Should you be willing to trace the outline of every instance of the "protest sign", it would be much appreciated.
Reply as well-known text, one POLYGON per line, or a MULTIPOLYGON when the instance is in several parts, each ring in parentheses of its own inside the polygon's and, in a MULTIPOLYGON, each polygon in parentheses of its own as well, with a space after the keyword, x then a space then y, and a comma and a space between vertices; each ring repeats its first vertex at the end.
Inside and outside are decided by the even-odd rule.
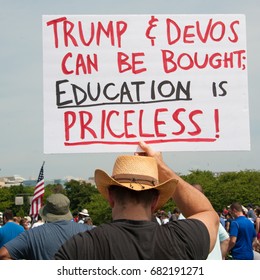
POLYGON ((142 140, 162 151, 191 151, 250 150, 250 142, 247 73, 246 27, 244 15, 45 15, 43 20, 44 140, 44 153, 67 153, 136 151, 138 142, 142 140))

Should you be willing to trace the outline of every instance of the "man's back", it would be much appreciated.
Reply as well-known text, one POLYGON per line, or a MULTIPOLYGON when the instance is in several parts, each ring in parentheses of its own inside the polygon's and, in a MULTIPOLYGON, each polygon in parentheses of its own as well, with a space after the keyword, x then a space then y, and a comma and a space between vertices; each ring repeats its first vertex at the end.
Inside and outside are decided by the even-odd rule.
POLYGON ((64 242, 75 234, 92 229, 89 226, 81 224, 76 223, 72 221, 59 221, 45 224, 39 227, 34 228, 27 231, 23 233, 16 238, 4 245, 13 259, 34 259, 38 260, 43 259, 53 259, 54 255, 58 250, 59 248, 64 242))
POLYGON ((0 228, 0 248, 6 243, 11 240, 24 231, 24 228, 21 226, 11 221, 8 221, 4 226, 0 228))
POLYGON ((88 232, 78 234, 73 237, 73 242, 69 242, 64 244, 55 256, 56 259, 117 259, 115 260, 130 259, 206 259, 209 251, 209 236, 206 228, 199 220, 187 220, 171 222, 161 226, 156 222, 126 220, 117 220, 109 224, 105 224, 95 228, 88 232))
POLYGON ((239 216, 231 222, 230 232, 230 236, 234 236, 237 238, 236 241, 235 245, 232 249, 231 251, 233 259, 253 259, 253 254, 252 243, 255 236, 255 231, 253 223, 247 218, 243 216, 239 216))

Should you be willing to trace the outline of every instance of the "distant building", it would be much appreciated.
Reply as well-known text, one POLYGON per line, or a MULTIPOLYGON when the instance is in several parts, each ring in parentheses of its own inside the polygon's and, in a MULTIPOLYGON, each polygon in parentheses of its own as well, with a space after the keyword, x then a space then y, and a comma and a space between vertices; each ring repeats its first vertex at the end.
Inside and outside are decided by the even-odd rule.
MULTIPOLYGON (((12 176, 0 177, 0 188, 3 187, 8 187, 21 184, 26 187, 32 187, 36 186, 37 182, 37 180, 35 179, 26 179, 18 175, 16 175, 12 176)), ((49 185, 49 184, 53 185, 57 185, 59 184, 63 186, 64 187, 66 182, 68 182, 72 180, 89 183, 93 185, 95 185, 94 178, 92 177, 88 178, 88 180, 81 178, 68 177, 64 179, 56 179, 46 180, 45 178, 45 186, 49 185)))
POLYGON ((35 179, 27 179, 29 180, 24 180, 23 182, 23 186, 28 186, 28 187, 32 186, 36 186, 37 180, 35 179))
POLYGON ((19 185, 23 183, 25 179, 22 177, 18 175, 16 175, 12 176, 0 177, 0 187, 8 187, 16 185, 19 185))
MULTIPOLYGON (((64 186, 64 184, 68 181, 65 179, 60 179, 46 180, 45 178, 45 186, 50 185, 48 184, 55 185, 59 184, 63 186, 64 186)), ((23 186, 27 187, 36 186, 37 182, 37 180, 35 179, 30 179, 28 180, 24 180, 23 182, 23 186)))

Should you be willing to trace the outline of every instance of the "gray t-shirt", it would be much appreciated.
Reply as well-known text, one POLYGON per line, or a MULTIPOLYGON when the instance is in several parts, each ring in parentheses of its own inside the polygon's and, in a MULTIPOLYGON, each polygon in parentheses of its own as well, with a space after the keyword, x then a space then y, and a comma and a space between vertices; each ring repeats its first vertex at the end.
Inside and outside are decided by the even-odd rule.
POLYGON ((86 231, 92 229, 92 227, 84 224, 79 224, 73 221, 66 221, 64 220, 51 223, 45 223, 44 225, 34 228, 25 231, 14 239, 10 241, 4 245, 13 259, 38 260, 49 260, 54 259, 54 256, 63 243, 77 233, 86 231))

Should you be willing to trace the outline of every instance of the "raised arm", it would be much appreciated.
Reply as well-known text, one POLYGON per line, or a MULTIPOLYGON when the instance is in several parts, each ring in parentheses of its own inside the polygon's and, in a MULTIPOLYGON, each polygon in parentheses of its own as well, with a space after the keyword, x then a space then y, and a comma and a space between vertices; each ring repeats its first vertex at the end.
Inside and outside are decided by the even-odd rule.
POLYGON ((204 223, 208 230, 210 237, 210 251, 212 250, 215 244, 218 231, 219 222, 219 218, 216 212, 213 208, 211 204, 204 194, 200 192, 185 181, 179 176, 170 168, 166 164, 163 160, 161 152, 155 152, 150 146, 143 142, 140 142, 139 145, 142 149, 147 155, 155 158, 157 162, 160 182, 167 180, 171 178, 178 180, 177 186, 172 198, 175 202, 185 217, 189 219, 197 219, 204 223))

